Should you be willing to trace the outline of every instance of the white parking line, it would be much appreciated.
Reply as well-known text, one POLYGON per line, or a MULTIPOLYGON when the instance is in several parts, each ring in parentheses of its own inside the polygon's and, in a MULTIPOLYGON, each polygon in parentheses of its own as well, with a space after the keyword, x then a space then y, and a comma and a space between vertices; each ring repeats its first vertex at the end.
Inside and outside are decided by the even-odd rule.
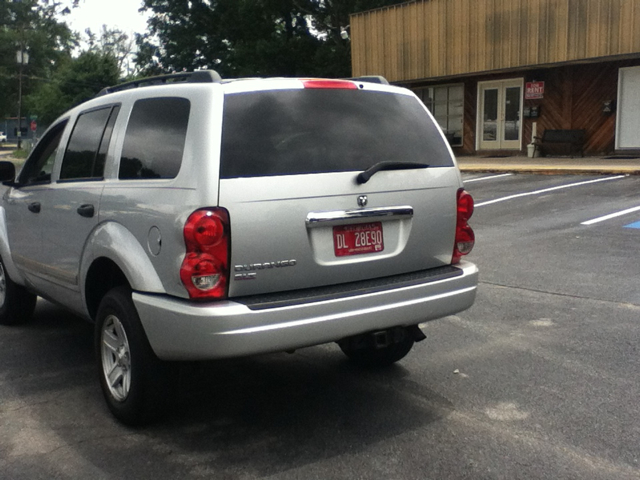
POLYGON ((513 173, 504 173, 506 174, 501 174, 472 179, 468 180, 464 180, 464 183, 470 183, 474 182, 487 180, 499 178, 513 175, 513 173))
POLYGON ((564 185, 549 188, 507 196, 492 200, 475 204, 475 207, 479 207, 509 200, 522 197, 542 194, 543 193, 569 188, 590 184, 607 181, 625 178, 627 175, 620 175, 616 176, 608 177, 564 185))
POLYGON ((581 225, 590 225, 611 219, 620 216, 637 211, 640 211, 640 206, 612 213, 604 216, 595 218, 581 223, 581 225))

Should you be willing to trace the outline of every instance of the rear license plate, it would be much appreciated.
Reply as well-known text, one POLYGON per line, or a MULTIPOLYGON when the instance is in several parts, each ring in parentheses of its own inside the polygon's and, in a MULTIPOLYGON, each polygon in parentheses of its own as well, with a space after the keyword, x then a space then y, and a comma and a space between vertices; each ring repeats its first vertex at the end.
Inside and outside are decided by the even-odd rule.
POLYGON ((333 227, 334 247, 335 256, 340 257, 361 254, 379 252, 384 251, 382 222, 346 225, 333 227))

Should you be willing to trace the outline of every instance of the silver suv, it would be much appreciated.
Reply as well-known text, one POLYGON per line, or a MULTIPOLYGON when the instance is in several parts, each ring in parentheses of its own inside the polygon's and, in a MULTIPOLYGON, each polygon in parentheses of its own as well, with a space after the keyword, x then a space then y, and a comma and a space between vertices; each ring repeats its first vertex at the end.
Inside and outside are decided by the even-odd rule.
POLYGON ((475 299, 478 273, 474 264, 460 260, 473 247, 474 235, 467 222, 473 211, 473 199, 465 192, 450 147, 428 111, 412 92, 375 78, 345 80, 287 79, 223 80, 212 70, 135 81, 112 88, 63 115, 48 129, 16 178, 13 164, 0 161, 0 178, 7 187, 0 208, 0 324, 16 324, 30 319, 40 295, 95 323, 95 342, 101 385, 109 408, 118 419, 130 425, 148 420, 162 410, 177 361, 245 356, 335 342, 351 360, 368 367, 387 365, 402 359, 423 335, 418 324, 467 309, 475 299))

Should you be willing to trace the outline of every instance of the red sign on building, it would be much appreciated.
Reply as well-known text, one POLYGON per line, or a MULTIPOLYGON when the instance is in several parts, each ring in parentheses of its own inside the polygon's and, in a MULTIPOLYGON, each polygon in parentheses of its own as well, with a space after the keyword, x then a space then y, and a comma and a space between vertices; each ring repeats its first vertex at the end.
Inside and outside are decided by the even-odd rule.
POLYGON ((540 82, 527 82, 525 90, 525 99, 529 100, 532 99, 542 99, 544 95, 544 82, 542 81, 540 82))

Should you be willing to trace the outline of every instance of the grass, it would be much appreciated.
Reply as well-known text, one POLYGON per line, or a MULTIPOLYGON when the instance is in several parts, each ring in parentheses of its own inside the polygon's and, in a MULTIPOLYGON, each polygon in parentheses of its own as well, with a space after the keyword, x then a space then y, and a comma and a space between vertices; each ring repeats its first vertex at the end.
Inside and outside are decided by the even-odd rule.
POLYGON ((13 158, 17 159, 21 159, 23 160, 27 158, 29 152, 27 150, 23 149, 17 149, 13 151, 12 156, 13 158))

